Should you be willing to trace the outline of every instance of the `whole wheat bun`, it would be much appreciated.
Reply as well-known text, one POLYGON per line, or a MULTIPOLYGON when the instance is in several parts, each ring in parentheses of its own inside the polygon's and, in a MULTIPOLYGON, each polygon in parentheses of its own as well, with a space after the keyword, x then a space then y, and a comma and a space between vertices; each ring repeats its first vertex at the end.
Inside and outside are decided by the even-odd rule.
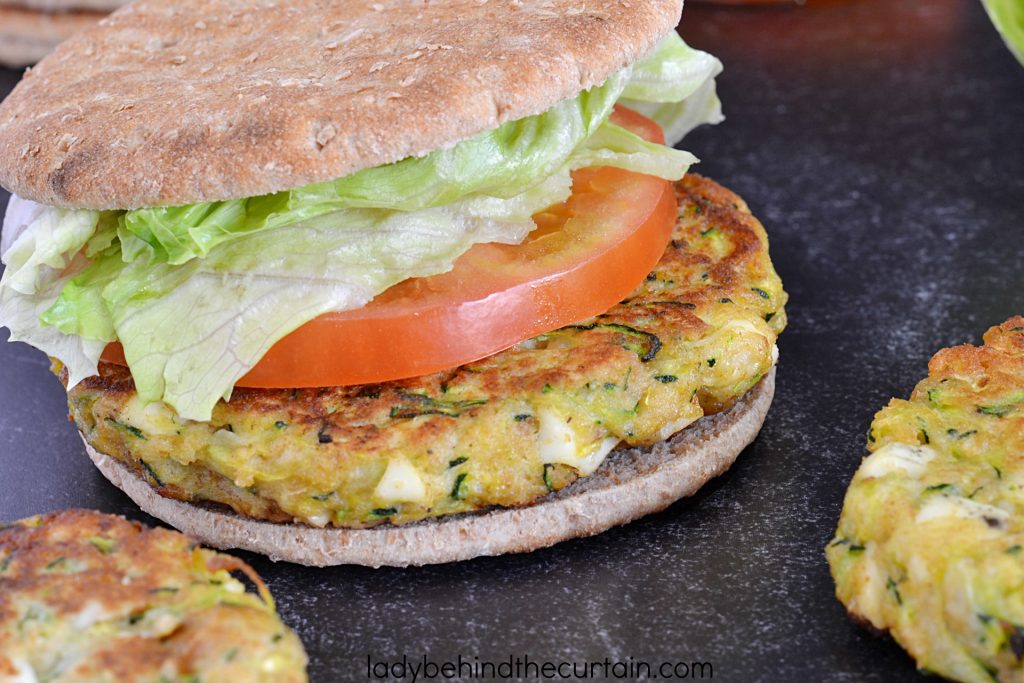
POLYGON ((432 152, 505 122, 544 111, 646 55, 678 23, 683 0, 438 0, 428 3, 405 0, 296 0, 254 3, 247 0, 139 0, 62 45, 33 69, 0 106, 0 185, 21 196, 42 203, 73 208, 124 209, 251 197, 340 177, 358 170, 432 152))
POLYGON ((368 529, 336 529, 272 523, 244 518, 231 512, 193 505, 161 496, 120 463, 85 444, 90 457, 101 472, 145 511, 208 545, 224 549, 239 548, 268 555, 272 559, 314 566, 353 564, 375 567, 435 564, 508 553, 527 552, 573 538, 589 536, 664 509, 672 503, 697 491, 705 482, 725 471, 759 432, 774 395, 775 373, 774 369, 728 411, 702 419, 663 442, 647 448, 618 449, 592 474, 528 507, 455 515, 402 526, 384 525, 368 529))
POLYGON ((106 15, 102 12, 84 11, 53 13, 22 8, 0 5, 0 65, 11 67, 22 67, 37 62, 48 54, 60 43, 75 34, 95 24, 106 15))

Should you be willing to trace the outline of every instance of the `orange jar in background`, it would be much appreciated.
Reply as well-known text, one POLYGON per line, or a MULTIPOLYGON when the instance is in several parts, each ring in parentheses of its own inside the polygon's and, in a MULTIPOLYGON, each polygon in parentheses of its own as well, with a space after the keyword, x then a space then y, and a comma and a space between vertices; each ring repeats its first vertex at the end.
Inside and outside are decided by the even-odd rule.
POLYGON ((691 0, 694 2, 733 5, 753 5, 776 4, 804 4, 804 0, 691 0))

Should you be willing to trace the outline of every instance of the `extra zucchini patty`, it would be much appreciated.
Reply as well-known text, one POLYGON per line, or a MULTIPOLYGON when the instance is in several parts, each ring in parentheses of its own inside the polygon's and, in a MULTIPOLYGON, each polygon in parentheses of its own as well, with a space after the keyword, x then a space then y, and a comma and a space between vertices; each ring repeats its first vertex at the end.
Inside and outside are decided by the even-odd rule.
POLYGON ((305 683, 306 656, 299 640, 277 617, 271 597, 257 575, 242 560, 202 548, 186 535, 164 529, 150 529, 118 517, 82 509, 28 518, 0 528, 0 680, 48 683, 305 683), (257 587, 261 595, 251 594, 229 571, 241 570, 257 587))
POLYGON ((219 402, 209 423, 184 421, 162 404, 141 405, 127 369, 110 365, 69 392, 70 412, 90 446, 122 462, 166 496, 187 501, 220 503, 252 518, 356 528, 503 506, 525 506, 593 472, 616 444, 643 445, 663 440, 703 415, 727 409, 773 367, 776 336, 785 326, 785 293, 770 261, 766 233, 739 197, 711 181, 692 174, 678 184, 679 218, 672 240, 655 269, 630 297, 603 315, 540 336, 481 361, 426 377, 377 385, 289 390, 237 389, 229 402, 219 402))
POLYGON ((847 494, 837 534, 826 550, 839 597, 852 615, 877 629, 886 630, 917 659, 918 666, 948 678, 967 682, 1020 681, 1024 675, 1024 524, 1020 513, 1024 502, 1024 317, 1017 317, 987 331, 982 348, 966 345, 940 351, 929 363, 929 377, 917 385, 909 401, 894 400, 876 416, 868 436, 870 455, 862 463, 847 494))

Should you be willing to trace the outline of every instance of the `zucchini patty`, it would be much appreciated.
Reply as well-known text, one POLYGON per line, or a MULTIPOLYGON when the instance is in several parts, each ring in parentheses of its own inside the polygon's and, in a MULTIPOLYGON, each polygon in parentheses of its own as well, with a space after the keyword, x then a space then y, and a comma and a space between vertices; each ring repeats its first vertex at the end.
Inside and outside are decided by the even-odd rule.
POLYGON ((202 548, 186 535, 164 529, 150 529, 120 517, 83 510, 71 510, 25 519, 0 529, 0 680, 72 683, 86 682, 155 683, 174 681, 184 683, 305 683, 306 656, 299 640, 277 617, 271 597, 257 575, 240 559, 202 548), (260 596, 250 593, 229 571, 241 570, 258 588, 260 596))
POLYGON ((847 493, 837 533, 826 552, 837 587, 837 595, 855 617, 888 632, 916 658, 919 666, 948 678, 967 682, 1020 681, 1024 673, 1024 524, 1020 513, 1024 502, 1024 318, 1017 317, 985 333, 983 347, 965 345, 941 351, 929 363, 929 377, 917 385, 909 401, 894 400, 876 416, 868 436, 870 455, 862 462, 847 493))
POLYGON ((774 366, 776 336, 785 326, 785 293, 770 261, 766 233, 739 197, 709 180, 691 175, 676 185, 680 218, 660 263, 630 297, 603 315, 539 336, 483 360, 430 376, 375 385, 290 390, 236 389, 230 401, 217 404, 210 422, 183 421, 163 404, 141 405, 127 369, 110 365, 69 392, 70 413, 91 446, 128 466, 165 496, 187 501, 220 503, 251 518, 356 528, 384 523, 400 524, 440 515, 529 504, 593 472, 616 444, 643 445, 662 441, 703 415, 727 409, 774 366))

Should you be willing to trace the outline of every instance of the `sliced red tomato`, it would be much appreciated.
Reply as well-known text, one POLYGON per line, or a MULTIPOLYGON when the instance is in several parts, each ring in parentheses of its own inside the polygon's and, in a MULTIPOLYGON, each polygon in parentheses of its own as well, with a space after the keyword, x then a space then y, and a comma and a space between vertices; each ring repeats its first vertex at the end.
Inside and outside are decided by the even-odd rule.
MULTIPOLYGON (((526 339, 606 311, 629 294, 657 264, 670 237, 676 218, 676 202, 670 181, 612 168, 581 169, 573 173, 573 194, 567 201, 533 217, 538 226, 521 245, 477 244, 458 259, 450 272, 435 276, 407 280, 391 288, 360 309, 322 315, 281 339, 237 385, 248 387, 281 388, 353 385, 412 377, 451 368, 489 356, 526 339)), ((656 123, 632 111, 619 108, 612 120, 653 141, 664 142, 663 133, 656 123)), ((125 361, 120 344, 111 344, 102 359, 123 365, 125 361)))

